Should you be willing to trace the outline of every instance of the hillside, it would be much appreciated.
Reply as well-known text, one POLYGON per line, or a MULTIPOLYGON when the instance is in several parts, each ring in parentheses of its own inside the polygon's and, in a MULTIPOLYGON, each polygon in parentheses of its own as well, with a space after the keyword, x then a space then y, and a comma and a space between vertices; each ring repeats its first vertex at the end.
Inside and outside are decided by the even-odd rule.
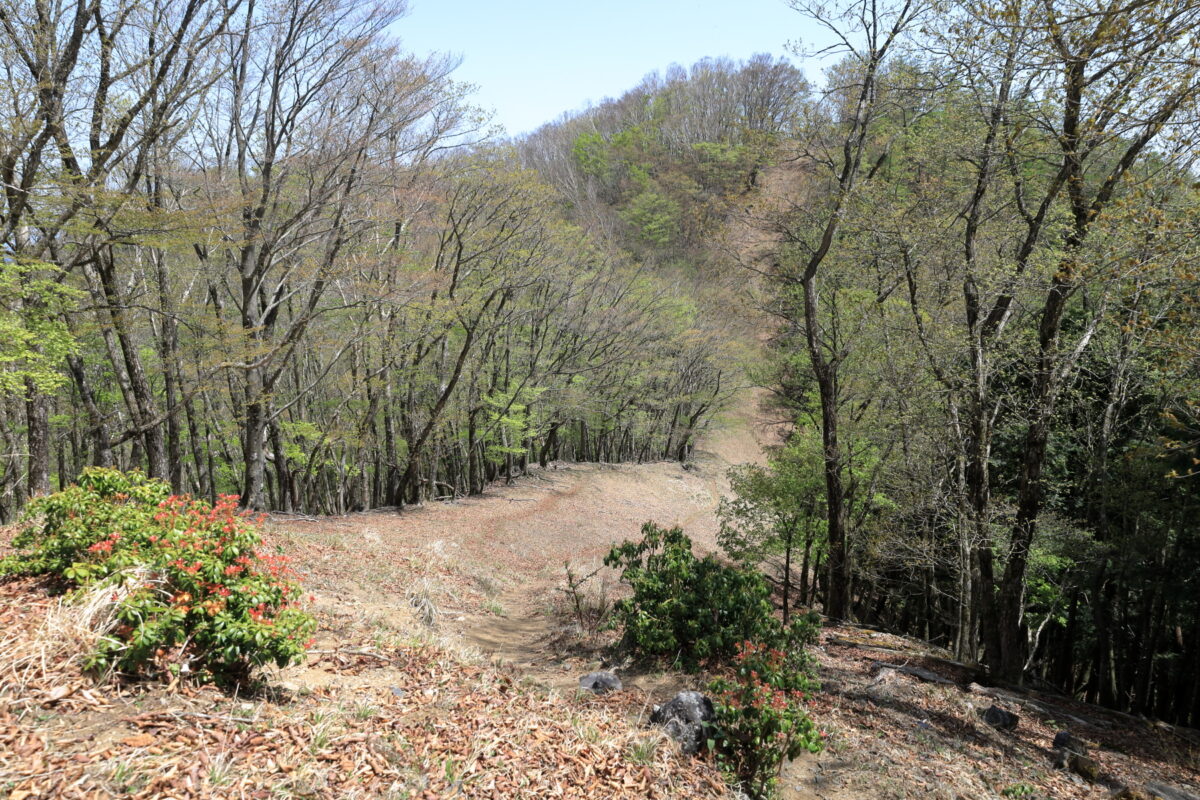
MULTIPOLYGON (((688 25, 731 8, 558 5, 562 15, 514 4, 488 26, 483 41, 583 98, 593 78, 644 77, 511 138, 463 75, 483 13, 452 13, 447 50, 410 50, 408 0, 87 0, 2 0, 0 45, 7 99, 0 127, 0 798, 580 798, 1200 800, 1200 14, 1200 0, 985 2, 787 0, 797 27, 777 31, 749 7, 735 9, 750 38, 735 44, 732 24, 703 23, 722 46, 644 74, 679 39, 708 50, 688 25), (601 29, 585 12, 653 44, 651 62, 621 45, 575 74, 601 29)), ((534 80, 505 80, 514 98, 547 100, 534 80)))
MULTIPOLYGON (((572 692, 576 677, 596 665, 597 651, 582 647, 556 590, 563 584, 562 561, 589 565, 646 519, 680 522, 706 547, 716 531, 713 512, 729 463, 758 458, 773 429, 761 423, 754 393, 747 393, 700 450, 694 465, 559 465, 465 501, 334 518, 276 518, 270 536, 296 559, 322 626, 308 663, 273 676, 267 691, 239 698, 183 686, 92 686, 72 659, 72 621, 61 616, 44 582, 5 582, 0 597, 3 644, 0 659, 0 797, 14 800, 42 797, 722 797, 725 789, 709 763, 681 757, 673 744, 645 724, 649 706, 697 680, 669 673, 629 674, 627 690, 599 698, 572 692)), ((825 689, 813 700, 812 712, 829 735, 829 749, 786 768, 784 798, 1102 798, 1119 785, 1158 782, 1183 787, 1200 784, 1200 741, 1194 732, 1154 724, 1051 696, 983 689, 974 673, 918 642, 862 629, 826 628, 816 652, 825 689), (1064 728, 1091 743, 1101 771, 1095 784, 1050 767, 1050 739, 1064 728), (980 721, 976 712, 994 702, 1021 715, 1014 733, 997 732, 980 721), (930 683, 900 670, 920 666, 939 678, 930 683)))
POLYGON ((321 627, 307 664, 277 673, 260 695, 239 697, 181 686, 96 686, 81 674, 77 612, 60 608, 50 584, 31 580, 5 581, 0 598, 3 651, 0 662, 0 797, 15 800, 37 797, 442 797, 456 787, 470 797, 724 797, 724 784, 710 765, 688 763, 657 733, 633 724, 654 698, 639 688, 600 699, 550 691, 524 669, 489 665, 482 630, 504 631, 509 657, 538 662, 540 677, 552 670, 539 656, 553 619, 541 612, 563 559, 594 559, 649 517, 678 520, 712 541, 712 514, 729 460, 758 454, 750 405, 729 415, 729 425, 710 439, 713 451, 699 453, 693 470, 667 462, 636 466, 580 465, 545 470, 468 500, 396 512, 332 518, 280 518, 269 524, 269 539, 294 557, 321 627), (527 610, 528 621, 509 613, 527 610))
POLYGON ((826 627, 821 644, 816 650, 824 690, 814 699, 813 714, 830 730, 830 747, 818 757, 792 765, 791 782, 796 798, 896 798, 927 797, 947 800, 997 798, 1108 798, 1186 800, 1200 792, 1200 733, 1100 708, 1054 694, 992 687, 975 682, 985 680, 981 673, 949 660, 946 653, 915 640, 857 627, 826 627), (1098 767, 1094 781, 1053 765, 1053 740, 1063 730, 1085 741, 1098 767), (1019 723, 1014 731, 1000 731, 981 720, 981 713, 994 705, 1018 715, 1019 723), (1155 786, 1161 794, 1137 792, 1155 786))
POLYGON ((719 498, 729 491, 725 473, 730 465, 762 459, 762 445, 777 433, 756 409, 760 393, 748 389, 686 466, 673 461, 642 464, 553 464, 549 469, 536 469, 508 485, 496 484, 482 495, 447 503, 436 502, 402 512, 372 512, 332 518, 274 517, 273 528, 287 550, 301 563, 318 598, 389 606, 409 599, 428 604, 438 629, 463 634, 468 642, 523 662, 528 654, 505 650, 505 646, 528 648, 528 641, 501 641, 506 628, 546 619, 544 612, 564 578, 564 562, 578 569, 594 569, 613 544, 635 536, 641 524, 649 520, 682 526, 702 549, 716 550, 717 522, 714 513, 719 498))

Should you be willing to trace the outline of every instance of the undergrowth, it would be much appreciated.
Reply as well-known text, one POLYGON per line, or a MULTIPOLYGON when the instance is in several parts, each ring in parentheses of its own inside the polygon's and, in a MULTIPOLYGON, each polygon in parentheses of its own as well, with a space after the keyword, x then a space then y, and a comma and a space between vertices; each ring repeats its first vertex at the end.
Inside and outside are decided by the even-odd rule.
POLYGON ((97 673, 150 674, 171 673, 227 684, 245 682, 254 668, 271 662, 283 667, 300 659, 315 628, 315 620, 295 606, 301 592, 285 559, 265 552, 253 517, 237 510, 237 496, 220 496, 216 504, 170 493, 167 483, 138 474, 94 467, 85 471, 74 486, 30 502, 23 519, 25 527, 12 541, 19 552, 0 561, 0 575, 55 575, 69 582, 74 600, 88 610, 98 634, 84 665, 97 673))
POLYGON ((716 717, 707 734, 709 749, 730 779, 755 800, 774 797, 782 763, 806 750, 816 752, 822 748, 822 737, 803 704, 817 686, 805 648, 815 641, 820 622, 815 614, 799 615, 785 627, 775 615, 767 584, 758 572, 721 563, 712 555, 696 558, 689 538, 678 528, 665 529, 646 522, 641 542, 625 542, 611 550, 604 564, 622 569, 621 579, 633 589, 632 596, 615 604, 613 620, 623 627, 623 645, 642 657, 669 659, 694 672, 703 664, 720 675, 708 685, 716 717))

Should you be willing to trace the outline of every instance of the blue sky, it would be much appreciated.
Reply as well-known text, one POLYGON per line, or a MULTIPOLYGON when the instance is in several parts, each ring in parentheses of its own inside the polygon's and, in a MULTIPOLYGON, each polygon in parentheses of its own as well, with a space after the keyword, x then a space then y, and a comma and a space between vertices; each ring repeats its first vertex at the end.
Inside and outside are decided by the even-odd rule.
MULTIPOLYGON (((420 55, 433 51, 458 54, 464 59, 455 77, 477 86, 476 103, 496 111, 496 119, 511 134, 521 134, 560 115, 632 88, 648 73, 676 63, 689 65, 708 55, 744 59, 757 52, 786 55, 785 43, 800 40, 809 45, 810 24, 781 0, 590 0, 409 0, 409 13, 392 28, 407 49, 420 55)), ((812 80, 813 68, 805 67, 812 80)))

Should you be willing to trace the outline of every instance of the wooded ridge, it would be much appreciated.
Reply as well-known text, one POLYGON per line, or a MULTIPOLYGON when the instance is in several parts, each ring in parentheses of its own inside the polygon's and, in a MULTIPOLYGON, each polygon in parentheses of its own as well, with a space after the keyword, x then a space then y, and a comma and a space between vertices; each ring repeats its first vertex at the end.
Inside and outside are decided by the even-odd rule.
POLYGON ((7 76, 0 139, 0 436, 0 522, 15 520, 28 499, 69 483, 88 465, 139 469, 199 498, 238 493, 243 507, 325 515, 462 497, 549 461, 684 461, 739 387, 768 387, 789 430, 766 466, 738 468, 722 512, 725 554, 776 581, 785 607, 800 605, 924 638, 1010 682, 1034 681, 1116 708, 1200 726, 1200 317, 1198 310, 1200 2, 1188 0, 804 4, 797 17, 834 34, 836 60, 814 85, 785 58, 710 59, 650 76, 628 93, 509 141, 494 136, 446 57, 406 54, 390 33, 404 3, 342 0, 14 0, 0 4, 0 50, 7 76))

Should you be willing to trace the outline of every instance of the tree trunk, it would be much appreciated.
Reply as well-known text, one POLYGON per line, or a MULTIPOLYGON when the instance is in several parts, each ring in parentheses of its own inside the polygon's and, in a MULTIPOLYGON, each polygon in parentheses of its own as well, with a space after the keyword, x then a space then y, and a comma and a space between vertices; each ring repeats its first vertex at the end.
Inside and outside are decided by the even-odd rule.
POLYGON ((130 409, 142 441, 147 461, 147 472, 152 477, 170 479, 170 469, 161 426, 157 421, 158 411, 140 355, 131 335, 124 305, 117 288, 112 253, 108 251, 97 254, 95 271, 100 280, 103 299, 107 309, 107 321, 116 336, 132 396, 133 404, 130 409))
POLYGON ((95 395, 87 378, 82 361, 77 355, 70 355, 67 359, 68 366, 87 414, 92 442, 93 454, 92 461, 95 466, 110 467, 115 463, 103 415, 98 406, 95 395))
POLYGON ((247 401, 245 409, 245 419, 242 427, 243 437, 242 443, 243 473, 241 503, 241 508, 260 510, 262 505, 265 476, 265 460, 264 437, 267 420, 262 391, 254 388, 259 382, 249 375, 250 385, 247 390, 247 401))
POLYGON ((791 583, 791 567, 794 531, 794 525, 789 525, 785 539, 785 560, 783 574, 783 599, 782 620, 785 627, 789 622, 789 615, 790 611, 789 607, 791 583))
POLYGON ((850 567, 846 537, 847 511, 842 472, 842 454, 839 441, 839 397, 836 362, 827 360, 819 342, 819 314, 816 279, 815 275, 803 280, 806 338, 813 371, 818 387, 821 410, 824 474, 826 489, 827 531, 829 549, 827 558, 828 580, 825 613, 834 620, 843 620, 849 617, 850 579, 850 567))
POLYGON ((50 493, 50 450, 49 399, 38 391, 32 380, 26 378, 26 417, 28 450, 29 454, 26 487, 27 497, 37 497, 50 493))

